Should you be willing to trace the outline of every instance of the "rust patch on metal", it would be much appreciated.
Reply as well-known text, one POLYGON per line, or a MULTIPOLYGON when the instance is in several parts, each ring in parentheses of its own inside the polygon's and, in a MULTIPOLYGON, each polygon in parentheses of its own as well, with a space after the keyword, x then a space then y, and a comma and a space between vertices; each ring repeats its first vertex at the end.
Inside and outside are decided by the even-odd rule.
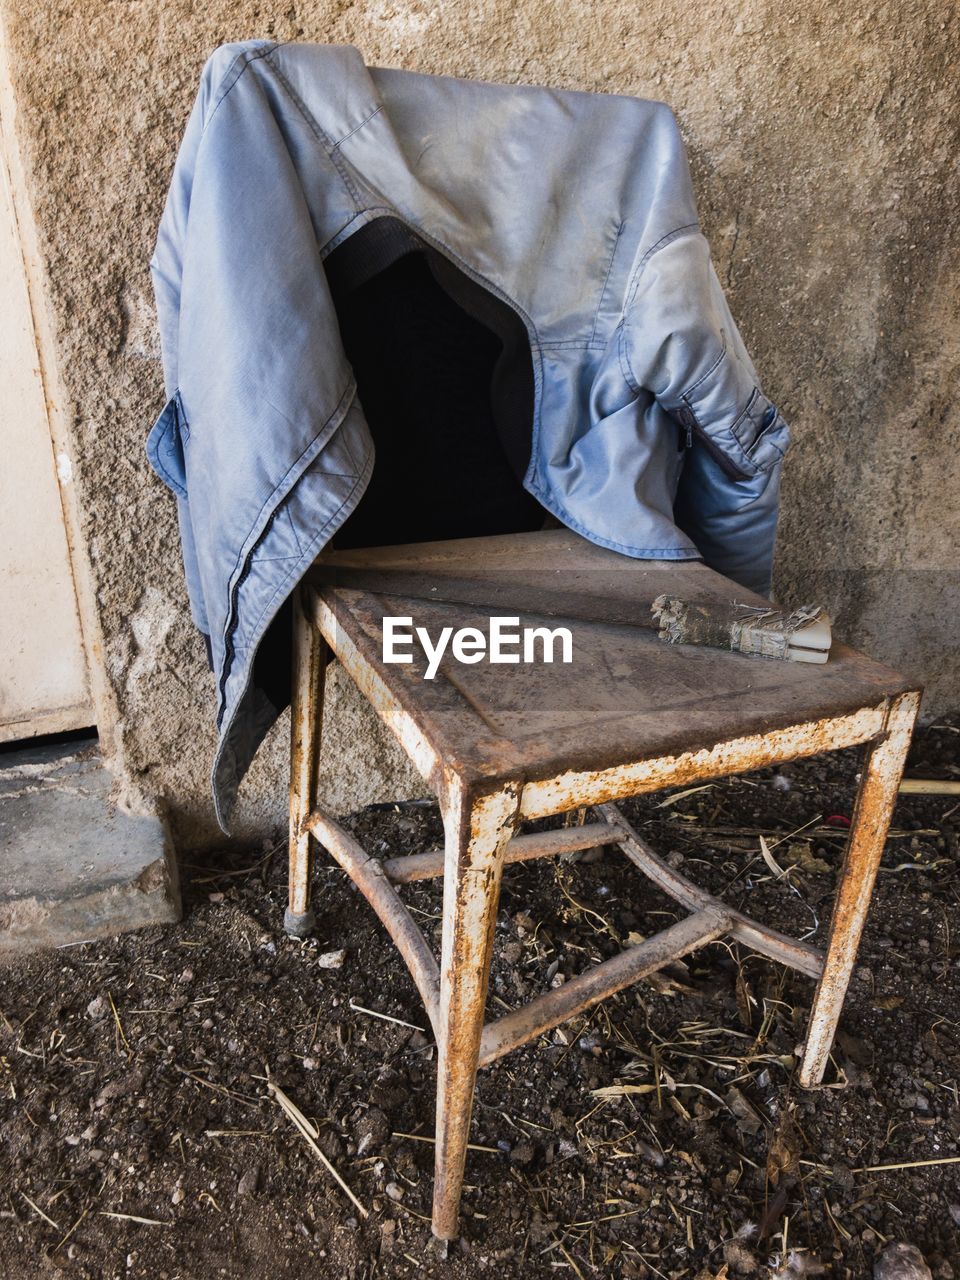
POLYGON ((543 817, 583 805, 596 805, 628 796, 758 768, 775 761, 793 759, 850 746, 874 738, 883 728, 885 703, 849 714, 722 742, 714 746, 600 770, 571 770, 547 779, 528 780, 524 787, 521 815, 524 820, 543 817))
POLYGON ((433 1230, 440 1239, 454 1238, 458 1232, 458 1214, 486 999, 504 850, 516 823, 519 806, 519 784, 482 796, 453 779, 444 816, 446 834, 441 971, 441 992, 433 1230))
MULTIPOLYGON (((535 833, 512 838, 503 849, 503 860, 505 864, 578 851, 609 843, 617 843, 620 837, 607 823, 592 823, 568 827, 558 830, 535 833)), ((422 854, 402 856, 386 860, 383 865, 385 873, 393 883, 400 884, 443 875, 443 850, 433 850, 422 854)))
POLYGON ((701 911, 711 909, 728 917, 730 934, 754 950, 814 978, 819 978, 823 967, 823 953, 818 949, 762 924, 739 912, 691 882, 659 857, 626 820, 613 803, 601 806, 601 811, 619 835, 620 848, 641 872, 689 911, 701 911))
POLYGON ((393 733, 421 776, 435 788, 439 787, 440 764, 438 755, 417 719, 403 706, 372 664, 360 653, 355 643, 339 625, 336 615, 322 596, 311 591, 310 605, 313 621, 346 671, 381 719, 393 733))
POLYGON ((815 994, 799 1078, 802 1087, 813 1087, 822 1080, 857 953, 919 708, 920 694, 907 693, 891 700, 883 731, 870 746, 863 770, 833 911, 823 971, 815 994))
POLYGON ((310 906, 311 838, 304 824, 315 803, 320 741, 322 726, 325 669, 328 657, 327 646, 306 612, 302 587, 293 596, 293 618, 292 684, 291 691, 289 882, 288 918, 301 928, 308 923, 310 906))

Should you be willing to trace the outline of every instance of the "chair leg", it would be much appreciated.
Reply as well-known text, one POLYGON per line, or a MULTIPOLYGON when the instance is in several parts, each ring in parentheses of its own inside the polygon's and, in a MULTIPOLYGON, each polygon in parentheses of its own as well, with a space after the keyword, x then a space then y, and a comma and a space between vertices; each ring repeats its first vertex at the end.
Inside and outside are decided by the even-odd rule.
POLYGON ((311 837, 302 824, 315 807, 323 704, 324 681, 328 652, 326 643, 305 612, 302 588, 298 588, 293 597, 293 634, 291 708, 290 834, 289 839, 289 897, 283 927, 291 936, 304 937, 315 927, 315 916, 310 907, 311 837))
MULTIPOLYGON (((564 828, 573 828, 585 826, 588 810, 587 806, 581 806, 567 811, 563 815, 563 820, 562 824, 564 828)), ((586 849, 578 849, 573 851, 559 854, 559 862, 568 864, 580 862, 590 850, 586 849)))
POLYGON ((511 787, 489 795, 473 796, 455 778, 449 801, 444 807, 445 851, 437 1100, 433 1232, 441 1241, 457 1237, 459 1208, 470 1124, 502 871, 502 853, 516 826, 520 787, 511 787))
POLYGON ((854 808, 852 825, 836 894, 823 970, 814 998, 799 1079, 802 1087, 814 1087, 822 1081, 856 956, 896 799, 919 705, 919 693, 906 693, 890 701, 884 735, 869 747, 854 808))

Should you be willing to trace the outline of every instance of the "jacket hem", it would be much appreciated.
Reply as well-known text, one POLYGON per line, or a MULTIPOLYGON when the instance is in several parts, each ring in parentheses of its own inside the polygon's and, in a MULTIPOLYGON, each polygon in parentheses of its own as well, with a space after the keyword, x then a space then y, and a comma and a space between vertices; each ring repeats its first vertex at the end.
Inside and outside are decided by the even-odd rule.
POLYGON ((690 560, 702 560, 703 557, 693 544, 689 547, 666 547, 638 548, 606 538, 591 531, 573 517, 550 495, 541 490, 535 483, 528 481, 524 485, 537 499, 542 505, 573 531, 596 545, 639 559, 690 560))

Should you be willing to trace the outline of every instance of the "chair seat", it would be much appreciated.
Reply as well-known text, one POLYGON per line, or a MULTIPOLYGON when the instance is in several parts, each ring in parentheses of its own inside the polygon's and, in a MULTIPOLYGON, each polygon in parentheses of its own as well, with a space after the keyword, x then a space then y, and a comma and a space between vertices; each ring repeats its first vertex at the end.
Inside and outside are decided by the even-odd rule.
POLYGON ((912 687, 902 675, 842 644, 834 643, 828 663, 819 665, 748 656, 700 646, 667 644, 658 638, 650 613, 651 602, 662 592, 697 601, 769 603, 695 561, 635 560, 599 547, 564 529, 534 533, 333 552, 318 557, 311 581, 335 619, 445 762, 476 777, 547 779, 572 769, 601 770, 713 747, 725 742, 855 713, 912 687), (573 636, 573 660, 516 664, 460 663, 447 651, 433 680, 424 679, 426 660, 416 641, 407 650, 415 660, 410 664, 387 664, 382 661, 383 618, 409 617, 436 639, 443 627, 488 629, 490 613, 519 617, 519 627, 567 626, 573 636))

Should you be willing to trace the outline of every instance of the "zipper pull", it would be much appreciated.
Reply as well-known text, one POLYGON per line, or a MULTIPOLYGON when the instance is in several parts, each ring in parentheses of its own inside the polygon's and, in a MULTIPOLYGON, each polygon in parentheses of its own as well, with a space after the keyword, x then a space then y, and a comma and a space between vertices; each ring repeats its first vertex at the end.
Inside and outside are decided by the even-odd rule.
POLYGON ((690 409, 685 406, 678 411, 678 417, 686 432, 684 443, 681 447, 688 449, 692 447, 693 439, 693 430, 694 418, 690 409))

